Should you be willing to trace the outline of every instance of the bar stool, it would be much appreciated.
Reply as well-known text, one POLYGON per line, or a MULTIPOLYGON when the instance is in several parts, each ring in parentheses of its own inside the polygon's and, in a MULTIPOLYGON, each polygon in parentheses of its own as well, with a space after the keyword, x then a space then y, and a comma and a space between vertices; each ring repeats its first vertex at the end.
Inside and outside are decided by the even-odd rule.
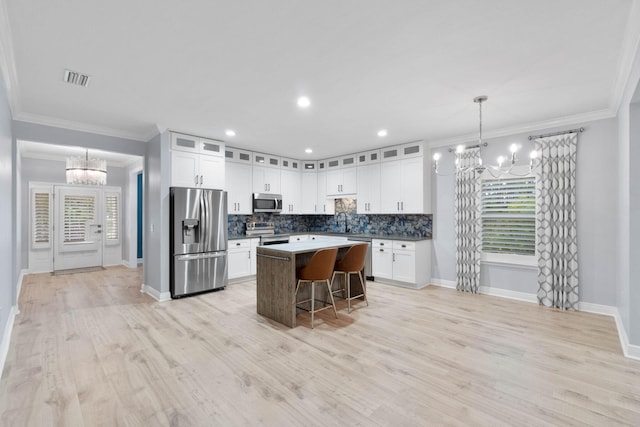
POLYGON ((338 250, 338 248, 330 248, 317 250, 308 263, 298 271, 298 280, 295 293, 296 297, 302 283, 311 283, 311 294, 309 299, 296 302, 296 307, 311 313, 311 327, 313 330, 314 324, 314 316, 316 312, 332 307, 337 318, 337 312, 329 280, 333 271, 338 250), (325 301, 318 300, 328 305, 315 310, 315 282, 325 282, 331 302, 331 306, 325 301), (299 304, 311 301, 311 305, 310 310, 299 306, 299 304))
POLYGON ((368 307, 368 302, 366 294, 366 284, 362 277, 361 270, 364 268, 366 256, 368 248, 368 243, 353 245, 340 260, 336 262, 332 279, 332 286, 335 279, 336 274, 344 274, 345 278, 342 289, 338 289, 332 293, 342 292, 344 298, 346 284, 346 297, 349 314, 351 310, 351 300, 358 298, 363 296, 368 307), (357 295, 351 296, 350 276, 357 273, 362 285, 363 292, 357 295))

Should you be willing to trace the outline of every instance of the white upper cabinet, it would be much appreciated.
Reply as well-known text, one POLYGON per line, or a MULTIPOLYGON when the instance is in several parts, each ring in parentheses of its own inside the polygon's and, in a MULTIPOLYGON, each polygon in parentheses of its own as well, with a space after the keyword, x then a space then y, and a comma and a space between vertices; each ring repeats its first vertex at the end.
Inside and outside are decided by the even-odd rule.
POLYGON ((357 212, 360 214, 375 214, 380 212, 380 197, 381 191, 380 187, 381 179, 380 162, 376 163, 367 164, 357 167, 357 212))
POLYGON ((257 166, 253 165, 253 193, 264 193, 281 194, 280 181, 281 180, 280 173, 280 169, 268 167, 257 166))
POLYGON ((218 156, 224 156, 224 143, 220 141, 179 133, 171 132, 171 149, 175 150, 199 153, 207 155, 218 156))
POLYGON ((253 192, 258 193, 264 193, 281 194, 281 189, 280 185, 281 179, 280 172, 281 162, 281 158, 267 154, 261 153, 253 153, 253 192))
POLYGON ((197 187, 213 189, 225 189, 224 143, 217 141, 185 134, 171 132, 170 136, 171 142, 171 186, 178 187, 197 187))
POLYGON ((225 164, 225 180, 226 184, 228 209, 228 214, 239 214, 250 215, 252 212, 252 169, 251 162, 242 163, 230 161, 225 164))
POLYGON ((301 167, 301 162, 297 160, 285 158, 281 158, 281 166, 280 175, 281 179, 280 186, 282 197, 283 208, 281 214, 298 214, 301 210, 301 177, 300 173, 301 167))
POLYGON ((252 152, 244 150, 234 148, 230 147, 225 147, 225 162, 231 162, 245 164, 251 166, 253 162, 252 152))
POLYGON ((289 170, 293 171, 300 172, 302 168, 302 165, 301 161, 292 159, 285 158, 281 158, 281 170, 289 170))
POLYGON ((335 212, 335 202, 333 199, 329 199, 327 193, 327 172, 318 172, 317 177, 318 190, 317 193, 318 198, 317 200, 316 213, 321 214, 333 215, 335 212))
POLYGON ((424 147, 422 142, 398 146, 382 150, 381 177, 381 208, 380 213, 426 214, 431 213, 430 200, 430 183, 431 171, 425 155, 415 153, 423 153, 424 147), (399 153, 395 160, 389 160, 392 153, 399 153), (387 152, 387 160, 384 159, 387 152))
POLYGON ((357 165, 359 166, 371 164, 380 162, 380 150, 373 150, 366 152, 356 154, 357 165))
POLYGON ((254 166, 275 168, 279 169, 281 166, 281 158, 276 156, 271 155, 262 153, 257 153, 253 152, 253 164, 254 166))
POLYGON ((331 197, 340 197, 350 195, 355 195, 357 191, 357 172, 355 167, 357 162, 356 154, 335 158, 326 160, 327 174, 327 195, 331 197))
POLYGON ((317 190, 318 192, 317 169, 317 162, 313 161, 302 162, 301 185, 301 197, 300 214, 313 214, 317 213, 316 210, 318 201, 317 190))

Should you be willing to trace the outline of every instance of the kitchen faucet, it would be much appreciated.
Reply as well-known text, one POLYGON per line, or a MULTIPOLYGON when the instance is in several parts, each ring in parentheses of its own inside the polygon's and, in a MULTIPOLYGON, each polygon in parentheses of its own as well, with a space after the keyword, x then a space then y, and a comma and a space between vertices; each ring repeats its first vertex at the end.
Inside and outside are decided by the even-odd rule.
POLYGON ((348 233, 350 232, 348 224, 348 217, 346 213, 347 212, 341 211, 343 212, 337 212, 335 216, 336 216, 336 226, 338 226, 338 219, 340 215, 340 214, 344 215, 344 233, 348 233))

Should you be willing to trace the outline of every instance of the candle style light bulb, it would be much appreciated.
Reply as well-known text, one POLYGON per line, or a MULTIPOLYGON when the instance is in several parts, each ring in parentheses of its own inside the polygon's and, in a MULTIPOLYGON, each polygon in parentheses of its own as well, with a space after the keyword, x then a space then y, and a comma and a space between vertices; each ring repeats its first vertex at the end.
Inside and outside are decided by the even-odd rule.
POLYGON ((500 167, 502 167, 502 165, 505 159, 503 156, 499 156, 497 159, 498 165, 500 167))

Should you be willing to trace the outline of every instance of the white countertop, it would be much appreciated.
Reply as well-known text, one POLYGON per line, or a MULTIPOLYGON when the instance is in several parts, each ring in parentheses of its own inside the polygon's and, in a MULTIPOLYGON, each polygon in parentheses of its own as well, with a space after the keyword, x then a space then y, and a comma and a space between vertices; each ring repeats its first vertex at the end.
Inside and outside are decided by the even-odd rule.
POLYGON ((347 241, 343 238, 338 238, 334 239, 330 238, 326 238, 321 240, 311 240, 289 243, 264 246, 258 246, 258 252, 265 250, 268 251, 276 251, 285 252, 291 254, 315 251, 320 249, 336 247, 347 247, 363 243, 356 241, 347 241))

